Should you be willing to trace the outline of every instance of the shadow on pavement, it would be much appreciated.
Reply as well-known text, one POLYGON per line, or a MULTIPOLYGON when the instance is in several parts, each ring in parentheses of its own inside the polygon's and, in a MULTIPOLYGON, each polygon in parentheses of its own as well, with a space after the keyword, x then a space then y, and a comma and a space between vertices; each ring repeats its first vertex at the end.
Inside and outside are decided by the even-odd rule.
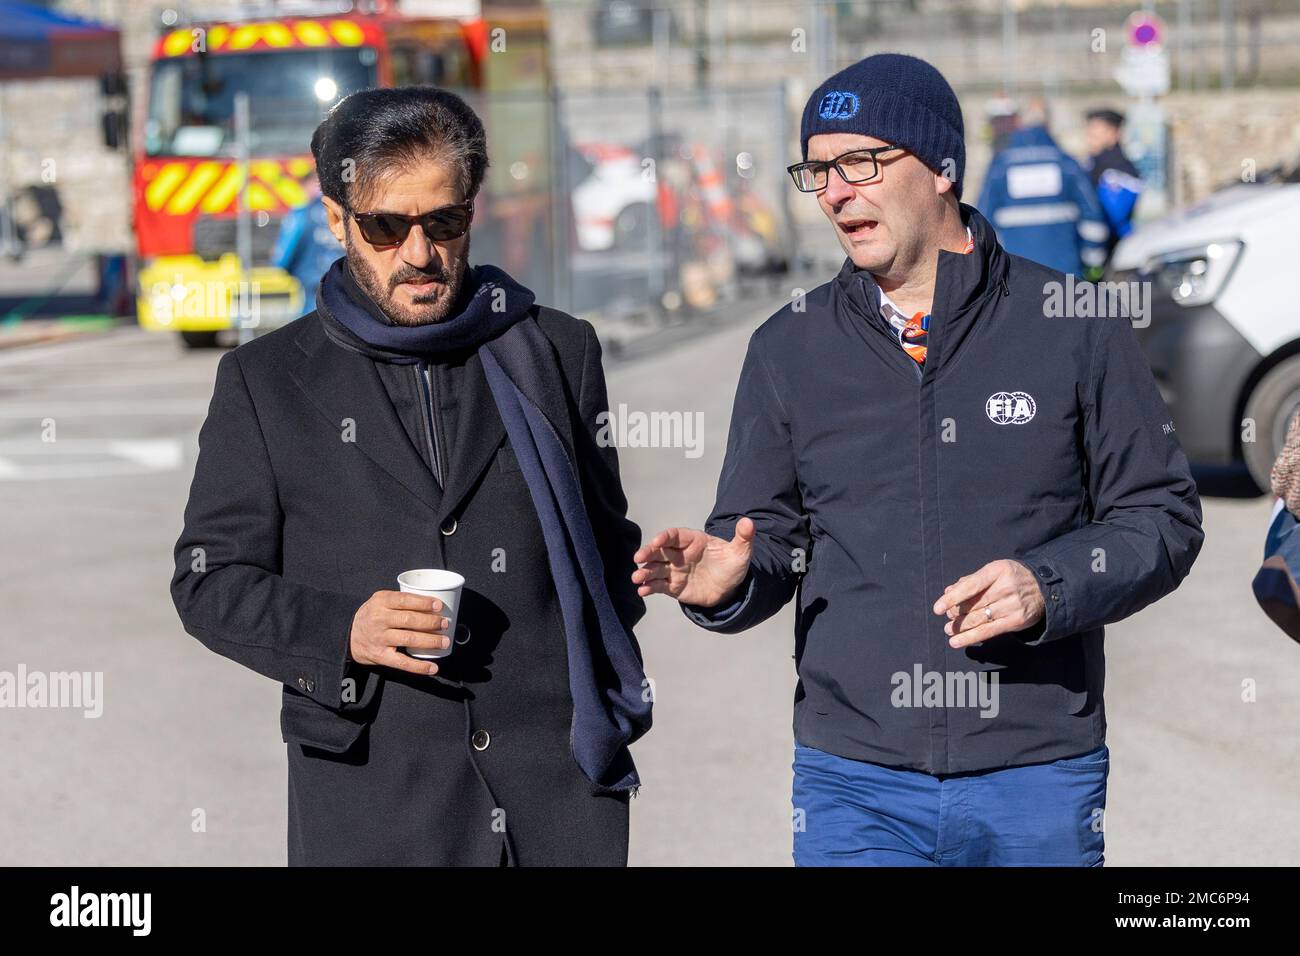
POLYGON ((1213 497, 1243 499, 1260 498, 1266 493, 1257 487, 1243 462, 1229 466, 1192 465, 1192 474, 1201 497, 1213 497))

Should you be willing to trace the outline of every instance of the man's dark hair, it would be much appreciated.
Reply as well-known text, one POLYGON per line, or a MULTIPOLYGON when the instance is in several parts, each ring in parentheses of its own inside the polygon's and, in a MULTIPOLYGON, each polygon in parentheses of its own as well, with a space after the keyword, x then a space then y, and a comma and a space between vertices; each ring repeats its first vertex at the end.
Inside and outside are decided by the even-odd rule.
POLYGON ((1086 113, 1085 117, 1087 121, 1097 120, 1105 123, 1118 131, 1122 127, 1125 121, 1124 115, 1112 109, 1095 109, 1086 113))
POLYGON ((353 209, 350 200, 365 197, 384 176, 430 157, 453 167, 466 200, 474 199, 489 164, 484 126, 472 108, 456 94, 427 85, 361 90, 342 99, 313 133, 311 145, 322 193, 346 208, 353 209))

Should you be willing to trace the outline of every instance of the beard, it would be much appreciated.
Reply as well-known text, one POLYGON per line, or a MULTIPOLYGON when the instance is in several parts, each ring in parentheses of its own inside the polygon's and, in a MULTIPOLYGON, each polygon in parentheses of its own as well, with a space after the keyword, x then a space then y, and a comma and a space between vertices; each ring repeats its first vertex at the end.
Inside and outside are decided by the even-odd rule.
POLYGON ((459 256, 444 265, 420 270, 402 262, 385 284, 360 253, 354 243, 352 232, 349 227, 345 234, 345 249, 348 267, 354 279, 396 326, 419 326, 436 323, 448 318, 459 299, 466 270, 471 240, 467 234, 459 256), (441 284, 441 288, 430 287, 430 293, 414 295, 412 307, 397 303, 393 295, 398 285, 404 282, 425 277, 441 284))

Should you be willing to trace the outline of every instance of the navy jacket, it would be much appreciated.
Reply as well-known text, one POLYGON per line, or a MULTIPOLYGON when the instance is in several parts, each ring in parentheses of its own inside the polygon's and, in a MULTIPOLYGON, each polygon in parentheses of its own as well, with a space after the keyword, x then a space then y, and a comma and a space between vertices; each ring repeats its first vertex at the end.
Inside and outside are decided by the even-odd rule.
POLYGON ((1124 153, 1119 145, 1104 150, 1086 161, 1084 167, 1097 192, 1097 196, 1110 228, 1110 234, 1106 246, 1108 258, 1120 240, 1130 234, 1133 228, 1132 219, 1143 189, 1141 174, 1124 153))
POLYGON ((1040 126, 1017 130, 1009 137, 1007 147, 992 159, 976 206, 992 221, 1006 250, 1056 269, 1081 275, 1086 267, 1104 264, 1109 227, 1093 185, 1077 162, 1058 147, 1046 129, 1040 126))
POLYGON ((728 445, 708 532, 730 538, 741 515, 756 521, 755 551, 741 604, 725 609, 682 608, 696 624, 725 633, 740 632, 772 616, 797 594, 794 736, 799 743, 842 756, 939 775, 1027 764, 1078 755, 1102 745, 1105 736, 1103 629, 1172 591, 1186 575, 1202 544, 1200 501, 1168 413, 1126 318, 1048 318, 1043 299, 1065 275, 1003 251, 984 217, 963 205, 977 245, 969 256, 941 251, 924 373, 882 329, 876 283, 847 259, 838 276, 770 317, 751 337, 736 395, 728 445), (947 585, 1001 557, 1018 559, 1036 576, 1046 603, 1045 618, 1030 629, 954 651, 932 606, 947 585), (997 692, 997 708, 966 706, 899 706, 899 676, 930 673, 987 681, 997 692))

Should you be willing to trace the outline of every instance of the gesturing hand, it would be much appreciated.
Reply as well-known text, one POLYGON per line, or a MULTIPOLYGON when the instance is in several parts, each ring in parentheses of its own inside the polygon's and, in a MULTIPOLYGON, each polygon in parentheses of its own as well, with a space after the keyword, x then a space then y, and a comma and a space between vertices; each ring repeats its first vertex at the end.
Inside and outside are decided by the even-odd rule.
POLYGON ((731 598, 746 576, 750 561, 755 528, 752 519, 742 517, 736 524, 734 537, 729 541, 696 529, 672 528, 662 531, 633 555, 640 567, 632 575, 632 581, 638 585, 638 594, 645 596, 655 593, 668 594, 682 603, 712 608, 731 598))
POLYGON ((949 617, 944 632, 950 635, 949 645, 958 648, 981 643, 994 636, 1031 627, 1045 615, 1045 605, 1039 585, 1030 571, 1021 563, 1007 558, 990 563, 948 586, 933 607, 934 613, 949 617))

